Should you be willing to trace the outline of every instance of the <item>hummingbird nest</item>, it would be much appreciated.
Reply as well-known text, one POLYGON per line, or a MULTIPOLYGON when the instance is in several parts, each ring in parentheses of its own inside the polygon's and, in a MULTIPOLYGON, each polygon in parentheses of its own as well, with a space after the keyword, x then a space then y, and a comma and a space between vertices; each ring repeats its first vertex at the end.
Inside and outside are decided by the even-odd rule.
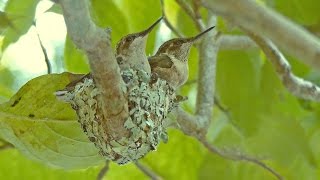
POLYGON ((73 90, 67 91, 58 97, 60 99, 71 104, 73 109, 77 112, 79 123, 91 142, 99 149, 99 153, 108 159, 120 164, 124 164, 128 162, 137 160, 145 155, 152 150, 156 150, 157 146, 161 140, 166 141, 167 137, 166 129, 163 124, 163 122, 167 115, 177 104, 174 90, 163 80, 159 78, 155 80, 150 80, 150 75, 141 70, 134 70, 130 68, 120 72, 125 83, 124 92, 127 98, 129 114, 123 125, 129 132, 129 136, 118 139, 114 139, 111 134, 106 133, 106 126, 109 124, 103 123, 104 119, 102 111, 102 102, 97 98, 101 95, 92 78, 85 78, 76 84, 73 90))

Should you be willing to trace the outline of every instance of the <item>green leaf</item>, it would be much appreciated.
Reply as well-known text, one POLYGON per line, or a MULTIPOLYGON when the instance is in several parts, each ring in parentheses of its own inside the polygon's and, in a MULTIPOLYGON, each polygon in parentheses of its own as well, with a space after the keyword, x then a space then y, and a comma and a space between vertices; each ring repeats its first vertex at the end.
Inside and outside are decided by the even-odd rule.
POLYGON ((5 86, 4 87, 1 83, 0 86, 0 103, 7 101, 12 94, 13 94, 13 92, 5 86))
POLYGON ((144 163, 148 165, 152 170, 164 179, 187 179, 191 180, 193 179, 197 179, 199 169, 204 157, 205 150, 199 142, 195 139, 191 137, 188 137, 176 130, 169 130, 169 140, 167 144, 160 144, 157 151, 149 153, 143 160, 144 163))
POLYGON ((216 155, 211 153, 207 153, 205 157, 203 162, 199 168, 199 175, 198 179, 210 179, 241 180, 254 179, 273 180, 275 179, 273 175, 262 168, 254 164, 242 161, 237 162, 237 161, 228 160, 216 155))
POLYGON ((260 76, 261 66, 262 62, 257 52, 226 51, 222 51, 218 54, 217 75, 217 94, 222 104, 224 104, 231 114, 232 119, 236 126, 239 126, 243 132, 247 135, 254 133, 259 123, 259 119, 257 118, 262 109, 260 105, 260 97, 259 97, 261 74, 260 76))
POLYGON ((289 115, 293 118, 301 118, 306 115, 304 110, 301 107, 297 98, 290 94, 286 88, 283 85, 278 76, 275 72, 274 68, 270 62, 267 59, 262 68, 261 77, 260 87, 260 91, 261 107, 264 113, 264 115, 269 114, 273 119, 273 115, 285 115, 283 114, 289 115))
POLYGON ((257 134, 253 137, 248 139, 248 144, 252 149, 255 153, 262 154, 268 157, 268 159, 272 159, 281 165, 285 167, 289 165, 299 156, 305 158, 305 161, 312 165, 316 162, 313 161, 315 160, 308 144, 308 140, 304 132, 304 129, 294 119, 279 115, 273 117, 273 118, 269 116, 268 118, 263 120, 257 134))
POLYGON ((289 167, 289 172, 291 172, 292 173, 287 176, 287 179, 296 180, 306 179, 311 180, 318 180, 320 177, 320 173, 318 167, 311 164, 302 157, 304 156, 298 156, 289 167))
POLYGON ((0 11, 0 34, 1 36, 3 32, 4 33, 6 29, 10 27, 13 28, 14 28, 14 27, 6 12, 4 12, 0 11))
POLYGON ((196 28, 195 24, 191 18, 186 13, 176 2, 176 1, 165 0, 164 2, 166 15, 170 23, 181 33, 187 37, 190 37, 195 35, 199 32, 198 31, 196 28))
POLYGON ((30 81, 25 85, 11 98, 9 102, 0 105, 0 137, 13 144, 18 149, 30 158, 37 160, 49 165, 71 169, 86 168, 90 166, 97 165, 103 162, 103 158, 98 155, 98 151, 91 142, 90 143, 78 124, 76 115, 69 104, 58 101, 54 95, 54 92, 65 87, 75 76, 68 73, 54 74, 41 76, 30 81))
POLYGON ((64 52, 64 57, 65 67, 67 71, 77 73, 87 73, 90 71, 88 63, 87 57, 84 52, 77 48, 68 35, 66 38, 64 52))
POLYGON ((299 60, 295 58, 290 56, 286 56, 287 59, 292 68, 293 73, 298 76, 301 77, 303 77, 307 75, 311 72, 311 67, 303 63, 299 60))
POLYGON ((122 37, 128 34, 129 33, 128 28, 128 22, 124 15, 124 14, 123 10, 121 10, 115 5, 113 1, 107 0, 92 0, 91 3, 91 14, 94 21, 97 25, 103 28, 111 28, 112 30, 112 44, 115 45, 120 39, 122 37))
POLYGON ((195 35, 199 33, 199 32, 196 28, 194 21, 191 18, 191 17, 186 14, 184 10, 179 7, 179 10, 177 16, 177 27, 179 30, 179 32, 181 32, 187 37, 195 36, 195 35))
POLYGON ((199 59, 198 52, 196 48, 191 48, 190 54, 188 60, 189 72, 189 76, 188 81, 193 81, 197 80, 198 76, 198 69, 199 59))
POLYGON ((274 2, 274 6, 279 12, 303 25, 310 25, 315 24, 320 21, 320 15, 318 11, 320 6, 320 1, 308 0, 301 1, 297 0, 287 1, 289 0, 275 0, 274 2))
POLYGON ((129 23, 130 30, 135 31, 141 31, 145 29, 161 17, 161 12, 160 1, 156 0, 143 1, 143 0, 134 1, 128 0, 124 0, 122 3, 121 7, 124 8, 124 12, 127 17, 128 17, 130 24, 129 23))
POLYGON ((318 143, 320 139, 320 129, 319 126, 315 132, 314 132, 310 138, 309 144, 313 153, 315 156, 316 160, 318 163, 319 165, 320 161, 320 144, 318 143))
POLYGON ((229 117, 223 112, 215 111, 214 114, 214 119, 211 123, 209 129, 208 128, 207 138, 210 142, 214 142, 215 146, 223 147, 227 146, 231 148, 237 147, 236 148, 241 151, 243 150, 241 149, 245 150, 244 145, 244 137, 238 129, 232 124, 232 120, 227 118, 229 117))
MULTIPOLYGON (((199 179, 226 179, 230 180, 247 179, 274 179, 272 175, 268 172, 262 168, 249 162, 243 161, 236 161, 223 158, 213 153, 207 153, 202 164, 199 169, 199 179)), ((242 134, 239 128, 234 126, 232 119, 228 119, 228 116, 222 112, 214 111, 214 118, 208 130, 207 138, 209 141, 214 143, 214 146, 231 154, 245 154, 249 157, 255 157, 247 152, 247 144, 245 144, 245 138, 242 134)), ((259 158, 258 154, 255 158, 259 158)))
MULTIPOLYGON (((130 32, 127 33, 134 33, 142 31, 149 27, 152 24, 158 19, 161 17, 160 1, 156 0, 147 0, 149 1, 139 0, 135 1, 129 0, 124 0, 121 4, 121 9, 123 9, 123 13, 125 14, 127 18, 129 23, 128 25, 130 28, 130 32)), ((148 41, 146 49, 146 52, 148 55, 153 53, 154 49, 154 44, 156 36, 156 33, 160 26, 158 24, 158 26, 154 28, 148 37, 148 41)))
POLYGON ((18 150, 13 149, 11 150, 0 151, 0 170, 1 168, 0 175, 0 179, 14 180, 17 179, 24 179, 41 180, 45 179, 56 180, 56 179, 81 180, 95 179, 99 171, 103 167, 92 167, 85 170, 77 170, 69 171, 62 169, 58 169, 49 167, 42 164, 38 162, 30 160, 21 154, 18 150))
POLYGON ((9 28, 5 31, 4 35, 5 37, 3 41, 2 50, 6 49, 10 44, 15 42, 19 39, 21 35, 25 34, 29 29, 33 22, 35 13, 36 5, 38 4, 39 0, 10 0, 6 3, 5 12, 7 15, 8 19, 12 20, 11 21, 11 28, 9 28))
POLYGON ((105 178, 106 179, 114 179, 121 180, 134 179, 145 180, 149 179, 141 170, 137 168, 135 164, 131 163, 124 165, 124 166, 113 163, 110 163, 109 170, 106 175, 105 178))
POLYGON ((0 103, 5 101, 9 99, 13 94, 14 93, 12 89, 12 87, 14 84, 15 77, 13 73, 8 69, 0 65, 0 99, 0 103))

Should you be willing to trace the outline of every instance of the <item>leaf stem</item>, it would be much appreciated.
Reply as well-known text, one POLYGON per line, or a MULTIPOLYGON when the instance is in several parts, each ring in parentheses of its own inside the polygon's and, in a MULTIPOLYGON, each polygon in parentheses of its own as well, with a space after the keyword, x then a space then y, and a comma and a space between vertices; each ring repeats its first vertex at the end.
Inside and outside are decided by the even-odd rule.
POLYGON ((37 37, 42 51, 43 52, 44 58, 47 68, 47 74, 51 74, 52 72, 52 67, 48 56, 47 53, 46 49, 43 44, 38 31, 37 30, 36 20, 35 22, 34 20, 33 25, 35 26, 36 30, 37 37))
POLYGON ((96 179, 98 180, 102 180, 106 174, 108 172, 109 168, 110 161, 108 160, 106 160, 104 167, 100 170, 98 175, 96 179))

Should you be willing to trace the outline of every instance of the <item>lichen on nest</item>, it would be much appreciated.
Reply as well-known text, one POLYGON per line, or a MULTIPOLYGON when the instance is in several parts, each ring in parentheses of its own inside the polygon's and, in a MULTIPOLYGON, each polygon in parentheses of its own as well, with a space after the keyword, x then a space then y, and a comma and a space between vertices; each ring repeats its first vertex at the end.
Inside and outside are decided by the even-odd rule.
POLYGON ((106 131, 107 124, 105 124, 101 108, 102 107, 98 97, 101 95, 92 78, 85 78, 78 82, 72 90, 68 91, 60 91, 59 98, 66 102, 70 103, 77 114, 82 128, 87 135, 90 141, 92 141, 99 150, 100 154, 111 160, 120 164, 124 164, 128 162, 137 160, 145 155, 150 151, 156 149, 161 139, 166 140, 167 138, 166 131, 163 122, 167 115, 173 108, 177 106, 176 98, 174 90, 164 80, 160 79, 150 80, 150 75, 141 70, 134 70, 129 68, 120 72, 125 83, 124 93, 127 98, 129 113, 123 125, 129 132, 129 136, 118 139, 114 139, 111 134, 106 131))

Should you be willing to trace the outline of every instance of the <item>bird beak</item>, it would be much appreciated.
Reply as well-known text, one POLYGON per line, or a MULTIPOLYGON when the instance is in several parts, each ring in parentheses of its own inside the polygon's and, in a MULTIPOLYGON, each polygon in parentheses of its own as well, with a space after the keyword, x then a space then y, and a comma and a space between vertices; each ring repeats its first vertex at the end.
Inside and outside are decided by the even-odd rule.
POLYGON ((208 32, 212 30, 215 26, 213 26, 204 31, 195 36, 190 38, 190 41, 193 42, 197 40, 207 33, 208 32))
POLYGON ((142 35, 144 36, 150 33, 153 28, 164 18, 162 17, 161 17, 147 29, 141 32, 142 35))

